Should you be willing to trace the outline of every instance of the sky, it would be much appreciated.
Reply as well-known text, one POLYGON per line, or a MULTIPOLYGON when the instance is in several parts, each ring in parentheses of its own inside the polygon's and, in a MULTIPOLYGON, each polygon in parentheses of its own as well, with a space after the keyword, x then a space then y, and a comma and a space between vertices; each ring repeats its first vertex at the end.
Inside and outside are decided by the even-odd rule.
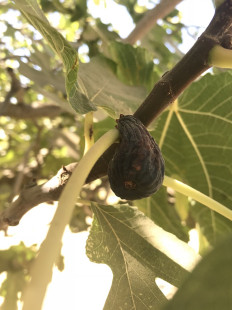
MULTIPOLYGON (((129 16, 125 7, 117 4, 111 0, 106 0, 107 5, 105 6, 103 1, 100 2, 100 5, 96 5, 93 0, 89 0, 88 3, 89 9, 91 13, 95 18, 100 17, 103 23, 111 23, 115 29, 119 31, 120 36, 123 38, 127 37, 134 27, 133 21, 130 16, 129 16)), ((182 15, 182 21, 185 25, 190 26, 199 26, 202 33, 206 28, 213 16, 214 12, 214 8, 211 0, 183 0, 176 8, 181 11, 182 15)), ((180 47, 181 51, 185 53, 194 42, 194 39, 189 36, 186 31, 183 31, 184 39, 183 37, 184 43, 180 47)), ((141 5, 147 5, 149 1, 147 0, 140 0, 139 3, 141 5)), ((151 4, 149 8, 152 8, 151 4)))

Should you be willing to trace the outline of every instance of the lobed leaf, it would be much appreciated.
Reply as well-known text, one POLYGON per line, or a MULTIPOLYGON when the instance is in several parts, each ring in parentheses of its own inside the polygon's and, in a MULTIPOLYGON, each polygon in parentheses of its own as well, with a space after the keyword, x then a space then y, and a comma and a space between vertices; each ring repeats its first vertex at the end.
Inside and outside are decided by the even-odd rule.
POLYGON ((88 257, 94 262, 107 264, 112 270, 114 276, 112 286, 105 305, 104 310, 109 309, 159 309, 166 301, 166 299, 157 286, 155 281, 156 277, 162 278, 175 286, 179 286, 188 273, 184 268, 189 269, 196 261, 197 257, 191 249, 184 243, 171 234, 166 232, 155 224, 141 212, 136 208, 127 205, 113 206, 105 206, 94 203, 92 207, 95 215, 95 219, 88 239, 86 249, 88 257))
POLYGON ((151 196, 147 198, 135 201, 134 202, 136 206, 150 218, 158 225, 167 231, 175 235, 180 239, 186 242, 189 240, 188 231, 181 223, 181 220, 176 211, 174 204, 169 204, 168 200, 166 188, 161 187, 158 192, 151 196))
MULTIPOLYGON (((228 133, 232 132, 232 115, 231 110, 232 90, 232 76, 230 72, 226 72, 214 76, 207 74, 198 81, 194 83, 180 96, 178 104, 174 103, 169 110, 163 113, 159 119, 155 133, 156 140, 160 146, 166 162, 166 174, 174 177, 186 183, 223 204, 227 207, 231 209, 232 201, 231 189, 232 183, 232 139, 228 133)), ((200 206, 193 203, 190 212, 199 223, 207 238, 210 243, 216 242, 222 235, 232 231, 232 223, 226 219, 212 211, 208 210, 205 206, 200 206)))

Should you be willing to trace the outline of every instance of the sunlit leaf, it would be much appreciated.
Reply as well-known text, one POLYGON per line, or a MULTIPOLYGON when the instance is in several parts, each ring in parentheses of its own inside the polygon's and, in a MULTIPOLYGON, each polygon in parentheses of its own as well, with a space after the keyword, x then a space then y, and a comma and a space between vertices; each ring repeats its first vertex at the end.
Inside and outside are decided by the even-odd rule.
POLYGON ((105 59, 101 57, 96 57, 98 58, 94 58, 88 63, 80 65, 78 79, 81 91, 83 91, 79 93, 79 100, 81 101, 87 98, 97 106, 102 108, 113 117, 117 117, 121 114, 133 114, 142 101, 146 95, 146 90, 142 87, 138 87, 126 85, 119 80, 115 75, 111 69, 109 65, 105 59))
POLYGON ((135 208, 126 205, 116 206, 104 206, 93 204, 92 208, 96 217, 87 243, 87 255, 92 261, 109 265, 113 272, 114 276, 112 285, 104 310, 109 309, 158 309, 165 303, 166 299, 161 292, 155 281, 157 276, 178 287, 186 276, 187 272, 181 265, 187 268, 187 264, 193 264, 197 257, 191 249, 184 243, 171 234, 166 232, 151 221, 135 208))
POLYGON ((78 99, 77 70, 78 72, 78 56, 76 51, 55 28, 51 27, 48 21, 39 6, 36 0, 15 0, 16 7, 20 10, 27 19, 42 35, 48 42, 57 55, 62 59, 64 65, 65 71, 65 82, 66 90, 68 97, 70 103, 76 112, 85 113, 92 110, 96 110, 95 106, 88 100, 82 100, 81 105, 78 99))
MULTIPOLYGON (((84 105, 89 101, 97 107, 104 109, 108 114, 115 118, 121 114, 133 114, 134 112, 146 96, 146 88, 126 85, 119 80, 116 76, 107 62, 103 57, 97 57, 92 59, 89 63, 80 63, 78 78, 78 89, 76 96, 80 105, 84 105)), ((41 92, 45 96, 53 100, 67 111, 69 109, 65 105, 65 101, 57 97, 57 94, 50 93, 43 87, 46 85, 51 85, 60 91, 64 91, 64 84, 62 75, 58 73, 54 74, 52 71, 45 68, 41 71, 36 70, 27 64, 20 62, 20 72, 35 82, 34 88, 41 92)))
MULTIPOLYGON (((168 111, 164 112, 159 119, 157 125, 154 135, 162 150, 165 159, 166 167, 166 174, 172 176, 188 184, 223 204, 227 207, 231 209, 232 201, 231 189, 232 183, 232 139, 229 133, 232 132, 232 115, 231 110, 232 90, 232 76, 230 72, 226 72, 215 76, 208 74, 190 86, 179 99, 178 103, 173 104, 168 111)), ((215 242, 223 234, 225 234, 232 230, 232 223, 228 220, 203 206, 195 205, 190 210, 192 214, 200 224, 210 242, 215 242)))

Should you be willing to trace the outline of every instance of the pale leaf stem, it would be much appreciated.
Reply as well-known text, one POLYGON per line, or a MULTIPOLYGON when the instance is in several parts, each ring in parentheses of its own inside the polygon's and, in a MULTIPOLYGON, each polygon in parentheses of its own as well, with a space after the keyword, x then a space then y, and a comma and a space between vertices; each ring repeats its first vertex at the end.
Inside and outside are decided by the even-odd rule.
POLYGON ((232 210, 231 210, 208 196, 193 188, 179 181, 174 179, 167 176, 165 176, 164 179, 163 185, 169 187, 170 187, 176 191, 190 197, 206 206, 212 210, 217 212, 218 213, 231 220, 232 220, 232 210))
POLYGON ((84 129, 85 145, 84 154, 86 154, 88 150, 92 147, 94 143, 93 128, 93 112, 90 112, 85 115, 84 129))
POLYGON ((73 172, 64 190, 61 195, 56 212, 53 219, 46 238, 41 246, 37 257, 31 269, 31 280, 27 287, 23 296, 23 310, 39 310, 41 309, 47 286, 51 280, 53 267, 61 249, 62 237, 66 226, 69 222, 76 202, 82 187, 90 171, 95 163, 107 148, 118 139, 119 134, 117 129, 112 129, 100 138, 91 148, 81 160, 73 172))

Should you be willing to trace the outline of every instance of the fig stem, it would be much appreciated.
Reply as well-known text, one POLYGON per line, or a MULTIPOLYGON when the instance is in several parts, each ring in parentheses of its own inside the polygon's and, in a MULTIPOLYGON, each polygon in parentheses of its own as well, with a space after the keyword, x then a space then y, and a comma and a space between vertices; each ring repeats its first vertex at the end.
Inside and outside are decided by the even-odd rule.
POLYGON ((193 188, 175 179, 165 176, 164 178, 163 185, 167 187, 170 187, 176 191, 190 197, 206 206, 212 210, 217 212, 218 213, 231 220, 232 220, 232 210, 231 210, 208 196, 193 188))
POLYGON ((92 147, 94 143, 93 126, 93 112, 90 112, 85 115, 84 130, 85 146, 84 150, 84 154, 86 154, 88 150, 92 147))
POLYGON ((41 309, 47 286, 51 280, 53 267, 58 257, 62 244, 62 237, 66 226, 69 222, 76 202, 82 187, 91 169, 100 156, 104 153, 107 148, 118 139, 119 135, 118 129, 114 128, 102 136, 89 150, 81 160, 73 172, 61 195, 56 212, 52 221, 46 238, 41 245, 39 251, 38 255, 31 268, 31 280, 26 289, 23 295, 23 310, 39 310, 41 309))
POLYGON ((213 66, 223 68, 232 68, 232 50, 221 47, 223 46, 217 45, 213 47, 209 53, 208 65, 213 66))

